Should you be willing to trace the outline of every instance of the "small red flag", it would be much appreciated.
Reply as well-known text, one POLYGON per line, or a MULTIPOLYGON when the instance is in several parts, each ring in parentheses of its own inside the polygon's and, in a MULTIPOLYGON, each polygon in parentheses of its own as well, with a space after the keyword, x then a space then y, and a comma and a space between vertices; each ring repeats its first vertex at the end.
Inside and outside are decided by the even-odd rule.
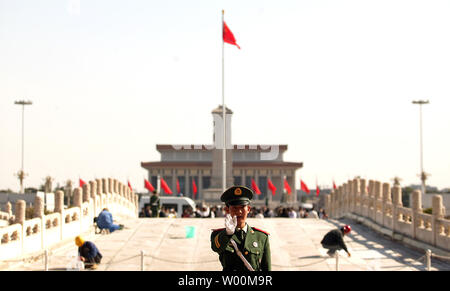
POLYGON ((301 190, 307 193, 308 195, 310 192, 310 191, 305 183, 301 180, 300 179, 301 185, 301 190))
POLYGON ((166 193, 169 194, 173 194, 173 193, 163 178, 162 177, 160 178, 161 186, 166 193))
POLYGON ((337 189, 337 187, 334 180, 333 181, 333 189, 337 189))
POLYGON ((260 196, 261 192, 254 179, 252 177, 252 188, 258 196, 259 194, 260 196))
POLYGON ((193 195, 194 200, 196 196, 196 195, 198 191, 196 184, 194 179, 192 179, 193 195))
POLYGON ((86 183, 87 182, 83 181, 80 177, 79 180, 79 187, 83 187, 86 183))
POLYGON ((128 187, 129 187, 131 191, 133 191, 133 187, 132 189, 130 182, 128 180, 128 187))
POLYGON ((239 45, 236 42, 236 40, 233 34, 226 24, 224 20, 223 23, 223 41, 230 44, 234 45, 238 47, 238 49, 240 49, 239 45))
POLYGON ((320 192, 320 189, 318 185, 316 187, 316 196, 319 196, 320 192))
POLYGON ((286 179, 284 179, 284 189, 289 193, 287 194, 291 194, 292 192, 290 187, 286 179))
POLYGON ((181 192, 180 187, 179 181, 177 177, 176 183, 177 193, 179 194, 181 192))
POLYGON ((144 179, 145 187, 147 189, 151 192, 153 192, 155 189, 151 183, 146 179, 144 179))
POLYGON ((275 187, 270 179, 268 179, 268 187, 272 192, 272 196, 274 196, 276 192, 277 188, 275 187))

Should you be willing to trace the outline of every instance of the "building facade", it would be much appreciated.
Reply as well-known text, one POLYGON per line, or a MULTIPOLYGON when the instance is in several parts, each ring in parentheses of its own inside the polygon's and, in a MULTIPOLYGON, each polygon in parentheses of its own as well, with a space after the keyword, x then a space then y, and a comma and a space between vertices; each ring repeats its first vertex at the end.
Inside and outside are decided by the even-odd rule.
MULTIPOLYGON (((297 203, 297 197, 295 187, 295 172, 304 165, 300 162, 284 162, 283 155, 287 149, 287 145, 273 145, 269 146, 259 145, 231 145, 231 119, 232 111, 227 108, 226 113, 225 136, 223 138, 222 107, 220 106, 212 111, 214 119, 213 145, 179 145, 157 144, 156 149, 161 155, 161 160, 152 162, 142 162, 141 166, 148 171, 148 179, 154 186, 159 188, 159 177, 163 178, 171 189, 174 195, 182 195, 193 199, 199 202, 220 203, 220 196, 222 192, 223 148, 223 140, 226 139, 226 188, 235 185, 242 185, 251 188, 253 179, 262 193, 254 196, 254 204, 262 204, 297 203), (290 196, 284 189, 284 178, 293 192, 290 196), (276 188, 274 195, 268 186, 269 179, 276 188), (197 187, 197 193, 193 192, 197 187)), ((164 191, 160 190, 161 195, 164 195, 164 191)))

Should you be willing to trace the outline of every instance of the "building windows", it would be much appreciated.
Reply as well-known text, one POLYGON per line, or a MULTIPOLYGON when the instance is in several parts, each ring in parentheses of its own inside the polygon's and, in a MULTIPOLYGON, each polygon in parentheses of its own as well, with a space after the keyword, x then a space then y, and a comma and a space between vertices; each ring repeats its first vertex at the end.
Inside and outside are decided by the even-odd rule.
POLYGON ((267 196, 267 189, 268 191, 267 182, 267 176, 259 176, 258 180, 258 188, 260 189, 261 193, 261 195, 257 195, 259 200, 265 199, 267 196))
POLYGON ((203 189, 206 189, 210 188, 211 182, 211 177, 209 176, 204 176, 203 175, 202 180, 203 189))
POLYGON ((177 191, 176 195, 177 194, 182 193, 183 195, 187 194, 185 192, 185 176, 178 176, 177 178, 179 183, 180 191, 181 192, 177 193, 179 192, 177 191))
POLYGON ((234 178, 234 185, 242 185, 242 180, 241 176, 236 176, 232 177, 234 178))

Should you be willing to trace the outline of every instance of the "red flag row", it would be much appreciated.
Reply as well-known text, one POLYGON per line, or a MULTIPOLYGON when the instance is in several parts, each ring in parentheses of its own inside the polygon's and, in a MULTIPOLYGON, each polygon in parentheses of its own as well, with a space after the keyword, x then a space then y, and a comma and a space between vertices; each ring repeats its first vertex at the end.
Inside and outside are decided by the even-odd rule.
MULTIPOLYGON (((161 176, 160 180, 161 184, 161 188, 165 191, 166 194, 174 194, 164 179, 161 176)), ((255 194, 260 195, 261 191, 253 178, 252 177, 251 187, 255 194)), ((151 192, 155 191, 154 186, 146 179, 144 179, 144 184, 145 188, 151 192)), ((277 189, 274 185, 270 179, 268 179, 268 187, 271 191, 273 197, 275 194, 277 189)), ((309 195, 310 191, 308 187, 304 181, 300 179, 301 190, 305 192, 309 195)), ((192 179, 192 184, 193 194, 194 200, 198 192, 198 189, 194 179, 192 179)), ((286 179, 284 179, 284 188, 288 194, 293 194, 290 186, 286 179)), ((177 178, 176 183, 177 193, 181 193, 180 184, 177 178)), ((82 187, 87 183, 79 177, 79 187, 82 187)), ((316 196, 319 196, 320 192, 320 189, 316 182, 316 196)), ((335 183, 333 179, 333 189, 337 189, 337 188, 335 183)), ((128 180, 128 187, 133 191, 130 183, 128 180)))

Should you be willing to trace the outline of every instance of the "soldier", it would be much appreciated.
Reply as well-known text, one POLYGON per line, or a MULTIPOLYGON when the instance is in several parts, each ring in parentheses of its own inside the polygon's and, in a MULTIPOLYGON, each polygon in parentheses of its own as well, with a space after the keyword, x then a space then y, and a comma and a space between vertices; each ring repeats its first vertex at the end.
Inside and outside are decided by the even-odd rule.
POLYGON ((156 190, 154 190, 152 195, 150 199, 150 204, 152 215, 152 217, 159 217, 160 208, 161 208, 160 202, 160 198, 159 197, 156 190))
POLYGON ((254 227, 250 227, 246 222, 247 216, 251 209, 250 202, 253 196, 253 192, 249 188, 241 186, 233 186, 226 190, 221 197, 221 201, 225 203, 224 209, 226 213, 225 222, 225 228, 213 230, 211 237, 211 247, 214 252, 217 252, 224 271, 271 271, 271 258, 269 240, 269 234, 264 231, 254 227))

